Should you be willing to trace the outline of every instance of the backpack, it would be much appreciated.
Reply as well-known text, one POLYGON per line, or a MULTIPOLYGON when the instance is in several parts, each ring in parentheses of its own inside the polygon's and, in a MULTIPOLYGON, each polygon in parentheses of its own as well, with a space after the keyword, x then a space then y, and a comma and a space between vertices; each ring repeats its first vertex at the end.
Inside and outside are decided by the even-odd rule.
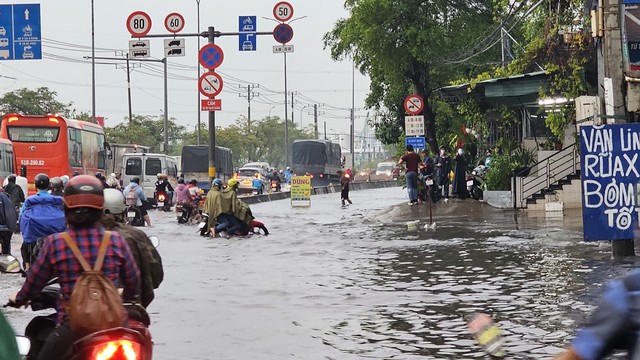
POLYGON ((24 242, 28 244, 34 244, 38 238, 65 231, 66 223, 63 207, 62 198, 53 196, 33 196, 27 199, 24 212, 20 217, 20 229, 23 235, 24 242))
POLYGON ((110 242, 111 232, 106 230, 101 242, 97 259, 92 270, 78 248, 76 243, 67 232, 61 233, 62 238, 71 249, 84 270, 76 282, 73 289, 67 309, 71 330, 76 336, 81 337, 103 330, 123 326, 125 310, 122 300, 114 284, 102 271, 103 262, 110 242))
POLYGON ((135 189, 131 188, 130 188, 126 195, 126 200, 125 198, 126 205, 131 206, 136 206, 137 204, 137 197, 135 193, 135 189))

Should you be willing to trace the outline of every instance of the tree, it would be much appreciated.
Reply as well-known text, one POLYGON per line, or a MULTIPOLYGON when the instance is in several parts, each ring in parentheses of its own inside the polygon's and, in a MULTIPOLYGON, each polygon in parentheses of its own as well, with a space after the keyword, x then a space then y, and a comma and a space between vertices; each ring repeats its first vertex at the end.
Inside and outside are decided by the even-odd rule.
MULTIPOLYGON (((347 0, 344 5, 351 14, 349 18, 339 20, 331 31, 324 36, 325 47, 330 47, 332 56, 336 60, 351 57, 362 73, 368 74, 371 80, 371 90, 366 100, 366 106, 377 109, 376 136, 386 144, 395 143, 401 134, 404 121, 403 99, 410 91, 418 94, 427 102, 433 90, 446 84, 462 74, 478 73, 483 67, 462 65, 453 66, 450 60, 459 58, 461 53, 475 51, 477 39, 479 34, 487 33, 494 25, 495 7, 505 5, 489 0, 433 0, 428 2, 421 0, 347 0)), ((435 116, 432 106, 426 105, 424 111, 427 141, 433 151, 437 151, 437 142, 435 116)), ((492 53, 487 53, 479 58, 484 59, 492 53)))
POLYGON ((47 87, 41 87, 34 90, 30 90, 26 88, 19 89, 11 92, 5 93, 0 99, 0 112, 5 114, 10 113, 16 113, 28 115, 59 114, 68 118, 74 111, 72 108, 72 103, 65 104, 56 100, 57 93, 51 90, 47 87))
MULTIPOLYGON (((105 127, 105 135, 108 142, 117 143, 132 143, 149 146, 151 152, 161 152, 160 144, 164 144, 164 120, 161 116, 141 115, 134 115, 131 121, 121 123, 113 127, 105 127)), ((186 130, 184 126, 177 125, 172 117, 168 122, 168 130, 169 148, 167 153, 173 155, 177 155, 177 144, 182 138, 186 130)))

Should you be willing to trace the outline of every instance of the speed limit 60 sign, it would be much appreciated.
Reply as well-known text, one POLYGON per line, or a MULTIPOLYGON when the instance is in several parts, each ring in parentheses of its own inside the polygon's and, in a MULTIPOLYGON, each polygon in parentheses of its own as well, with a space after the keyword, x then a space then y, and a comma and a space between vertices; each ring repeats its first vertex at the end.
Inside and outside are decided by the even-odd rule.
POLYGON ((137 11, 128 16, 127 23, 127 28, 131 35, 139 37, 144 36, 150 31, 152 23, 150 16, 144 12, 140 11, 137 11))
POLYGON ((176 33, 180 32, 184 27, 185 23, 184 19, 182 15, 178 13, 171 13, 165 17, 165 27, 169 32, 176 33))
POLYGON ((277 3, 274 8, 273 11, 274 18, 279 21, 284 22, 285 22, 292 18, 293 14, 293 8, 291 4, 285 1, 280 1, 282 2, 277 3))

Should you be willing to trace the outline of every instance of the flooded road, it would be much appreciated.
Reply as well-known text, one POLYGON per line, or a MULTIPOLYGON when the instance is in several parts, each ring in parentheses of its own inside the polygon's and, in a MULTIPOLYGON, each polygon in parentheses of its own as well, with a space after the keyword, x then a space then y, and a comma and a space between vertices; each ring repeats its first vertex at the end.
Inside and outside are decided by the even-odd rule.
MULTIPOLYGON (((341 209, 338 194, 314 196, 311 209, 292 209, 286 200, 252 205, 254 215, 268 227, 272 235, 240 239, 215 239, 198 237, 195 226, 178 225, 173 215, 151 211, 154 228, 145 229, 148 234, 159 236, 166 277, 149 308, 155 342, 154 358, 161 360, 188 359, 473 359, 486 357, 466 330, 466 323, 473 312, 491 313, 504 332, 510 359, 550 358, 564 346, 596 302, 603 283, 639 265, 639 260, 612 261, 608 243, 585 244, 578 223, 567 218, 554 220, 519 217, 470 200, 437 205, 434 214, 435 230, 424 230, 429 215, 425 205, 408 207, 404 190, 389 188, 351 192, 354 205, 341 209), (420 219, 417 230, 408 231, 406 221, 420 219)), ((21 284, 22 278, 0 273, 0 295, 4 298, 21 284)), ((20 333, 34 313, 11 309, 6 313, 20 333)), ((15 255, 19 244, 14 240, 15 255)))

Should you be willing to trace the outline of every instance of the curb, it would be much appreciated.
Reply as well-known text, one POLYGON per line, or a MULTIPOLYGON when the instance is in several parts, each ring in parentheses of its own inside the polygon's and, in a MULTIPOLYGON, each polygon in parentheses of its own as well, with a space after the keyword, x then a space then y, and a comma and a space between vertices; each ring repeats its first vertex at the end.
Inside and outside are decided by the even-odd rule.
MULTIPOLYGON (((239 198, 247 204, 254 204, 266 202, 286 199, 290 198, 290 191, 279 192, 254 196, 244 197, 239 198)), ((392 180, 388 180, 384 181, 356 182, 350 184, 350 191, 366 190, 370 189, 396 187, 399 186, 399 182, 392 180)), ((316 187, 312 188, 312 195, 335 193, 340 191, 340 185, 334 184, 336 185, 331 185, 316 187)))

